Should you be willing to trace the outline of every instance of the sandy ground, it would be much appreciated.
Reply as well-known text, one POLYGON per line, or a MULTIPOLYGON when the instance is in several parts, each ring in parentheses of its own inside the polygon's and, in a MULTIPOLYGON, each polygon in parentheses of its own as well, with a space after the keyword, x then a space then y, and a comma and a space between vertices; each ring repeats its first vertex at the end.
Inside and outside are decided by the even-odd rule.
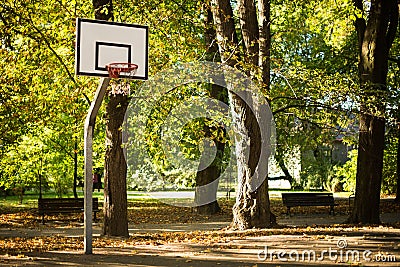
POLYGON ((227 243, 208 246, 189 242, 185 243, 160 245, 140 245, 123 248, 95 248, 92 255, 85 255, 80 251, 52 251, 41 253, 30 253, 23 256, 4 256, 0 258, 2 266, 131 266, 258 266, 347 266, 352 265, 373 266, 399 266, 400 256, 398 246, 400 241, 398 237, 387 237, 383 240, 377 236, 329 236, 325 238, 318 239, 305 235, 273 235, 267 236, 251 237, 232 239, 227 243), (347 248, 339 247, 340 242, 347 242, 347 248))
MULTIPOLYGON (((35 252, 12 255, 5 254, 0 256, 0 266, 176 266, 329 266, 400 266, 400 229, 394 228, 384 224, 380 226, 370 227, 350 228, 336 226, 346 220, 346 215, 329 216, 322 214, 309 215, 283 216, 278 217, 279 224, 289 226, 300 230, 286 235, 284 230, 277 232, 258 231, 254 230, 239 236, 233 235, 220 241, 201 242, 189 240, 177 242, 172 241, 158 244, 153 242, 148 244, 129 244, 124 247, 113 247, 93 248, 93 255, 85 255, 82 250, 35 252), (334 231, 330 232, 328 226, 317 232, 309 231, 322 225, 336 225, 334 231)), ((197 223, 143 224, 130 224, 129 229, 132 236, 141 234, 201 231, 211 231, 217 235, 225 235, 230 231, 220 230, 230 223, 227 221, 197 223)), ((49 223, 44 226, 21 228, 0 228, 0 238, 50 236, 59 235, 69 237, 83 237, 83 225, 65 227, 60 224, 53 225, 49 223)), ((388 213, 381 216, 383 223, 400 222, 400 213, 388 213)), ((93 226, 95 237, 100 235, 100 224, 96 222, 93 226)))

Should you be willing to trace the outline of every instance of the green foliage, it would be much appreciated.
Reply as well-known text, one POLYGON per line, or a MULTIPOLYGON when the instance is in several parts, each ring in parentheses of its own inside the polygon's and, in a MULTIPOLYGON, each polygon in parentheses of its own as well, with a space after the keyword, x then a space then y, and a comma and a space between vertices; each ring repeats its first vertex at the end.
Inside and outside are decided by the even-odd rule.
MULTIPOLYGON (((356 183, 357 163, 357 150, 355 149, 348 152, 349 160, 345 164, 333 166, 332 172, 332 180, 339 181, 343 185, 343 189, 348 192, 355 192, 356 183)), ((396 148, 397 144, 395 140, 391 140, 388 144, 385 150, 384 159, 384 163, 382 185, 382 193, 389 194, 394 194, 396 191, 397 171, 396 170, 396 148)))
POLYGON ((399 140, 391 134, 389 133, 386 138, 387 142, 384 153, 383 169, 382 184, 382 193, 391 195, 396 194, 397 186, 397 175, 398 177, 397 168, 397 147, 399 140))
POLYGON ((9 148, 4 157, 1 158, 2 172, 0 184, 3 188, 8 189, 21 188, 23 189, 34 188, 38 189, 38 178, 43 166, 43 144, 37 138, 32 138, 24 137, 19 145, 10 147, 9 148))
POLYGON ((224 125, 229 125, 229 121, 215 114, 204 117, 197 117, 198 112, 204 115, 204 109, 208 107, 202 107, 201 97, 207 97, 209 84, 188 84, 173 89, 166 94, 155 98, 156 102, 151 105, 147 102, 138 99, 136 104, 132 106, 134 116, 129 116, 129 132, 136 137, 130 142, 128 149, 128 184, 133 188, 150 190, 163 189, 171 189, 176 190, 192 188, 195 184, 195 179, 201 156, 204 152, 203 140, 207 139, 214 145, 210 147, 215 148, 215 141, 226 144, 222 162, 213 162, 219 164, 225 170, 230 159, 230 140, 224 130, 224 125))
POLYGON ((349 159, 346 163, 340 166, 336 166, 334 167, 335 177, 340 180, 343 184, 343 189, 348 192, 355 192, 356 179, 357 165, 357 150, 355 149, 356 150, 351 150, 348 155, 349 159))
MULTIPOLYGON (((273 19, 272 28, 273 33, 271 59, 271 89, 268 96, 276 124, 278 143, 277 149, 280 154, 290 153, 294 147, 298 147, 303 154, 326 147, 332 147, 331 143, 338 135, 347 141, 356 139, 357 133, 355 128, 358 108, 357 99, 358 90, 357 85, 358 78, 357 71, 357 51, 356 38, 353 24, 354 18, 354 10, 353 3, 347 0, 319 2, 315 1, 281 1, 272 5, 271 15, 273 19)), ((329 163, 329 159, 318 161, 306 157, 302 163, 302 185, 306 187, 323 187, 329 177, 333 165, 329 163)))
POLYGON ((58 196, 60 197, 72 188, 72 170, 73 166, 72 161, 72 157, 68 157, 58 144, 51 141, 55 133, 49 129, 45 128, 43 132, 37 132, 33 135, 24 136, 20 142, 16 145, 10 146, 8 150, 2 158, 0 164, 3 166, 0 180, 0 186, 6 189, 10 189, 21 188, 25 190, 30 189, 34 189, 37 193, 39 190, 39 178, 41 177, 42 187, 43 191, 50 187, 54 189, 58 196))
MULTIPOLYGON (((79 154, 82 147, 82 127, 87 105, 84 95, 88 93, 87 89, 90 84, 87 79, 81 83, 73 76, 75 31, 74 18, 79 14, 83 16, 87 13, 89 5, 75 2, 49 1, 22 1, 16 2, 7 0, 0 4, 1 19, 0 24, 0 36, 2 41, 0 51, 0 81, 2 85, 0 90, 1 100, 0 111, 1 131, 6 133, 0 143, 1 150, 0 159, 2 167, 2 182, 4 187, 13 187, 16 183, 24 187, 38 189, 38 178, 41 174, 43 181, 43 187, 50 186, 57 189, 58 196, 72 187, 73 157, 75 153, 79 154), (74 149, 77 142, 78 149, 74 149)), ((78 164, 82 166, 82 156, 78 155, 78 164)), ((78 171, 82 176, 82 168, 78 167, 78 171)))
MULTIPOLYGON (((97 78, 73 77, 74 61, 75 17, 92 17, 93 11, 91 1, 17 1, 5 0, 0 5, 0 126, 0 185, 6 188, 25 187, 37 188, 39 172, 46 183, 61 194, 72 187, 73 161, 74 153, 78 153, 78 175, 83 177, 83 124, 88 106, 98 82, 97 78)), ((288 154, 297 146, 303 154, 324 147, 329 147, 330 141, 342 133, 346 141, 357 142, 354 127, 357 117, 359 94, 357 68, 357 40, 353 24, 355 11, 351 0, 307 1, 292 1, 280 0, 272 2, 271 90, 266 94, 274 114, 277 129, 278 147, 280 154, 288 154)), ((114 0, 115 21, 145 24, 150 27, 150 76, 171 65, 203 58, 205 49, 203 3, 199 1, 135 1, 114 0)), ((129 183, 131 188, 163 188, 166 184, 174 184, 178 189, 193 186, 194 171, 179 165, 179 160, 166 156, 179 151, 166 151, 161 138, 167 133, 161 131, 165 119, 171 110, 192 97, 206 96, 204 84, 179 88, 159 100, 158 107, 146 107, 141 100, 133 99, 141 111, 129 130, 137 139, 144 138, 146 142, 132 141, 137 147, 130 158, 129 183), (152 161, 145 161, 148 152, 151 156, 152 161), (157 173, 151 171, 155 165, 157 173)), ((306 188, 332 188, 340 180, 346 191, 354 191, 356 158, 355 152, 350 152, 350 161, 341 166, 333 166, 328 159, 304 158, 302 170, 302 185, 306 188)), ((230 145, 233 140, 226 140, 217 123, 203 119, 197 119, 186 124, 173 148, 181 150, 183 159, 198 160, 201 152, 201 140, 205 135, 205 125, 213 130, 211 139, 222 140, 230 145)), ((388 77, 389 96, 387 117, 391 127, 398 124, 398 90, 399 64, 393 61, 390 65, 388 77)), ((389 137, 387 141, 384 163, 383 192, 393 193, 396 178, 395 165, 397 139, 389 137)), ((104 110, 101 109, 97 121, 94 144, 94 167, 102 168, 104 159, 104 110)), ((132 82, 131 87, 135 97, 141 82, 132 82)), ((400 47, 397 39, 391 51, 392 55, 397 55, 400 47)), ((168 134, 178 134, 171 129, 168 134)))
POLYGON ((328 155, 325 154, 326 150, 320 149, 314 152, 310 151, 303 153, 302 158, 301 183, 302 188, 307 190, 314 189, 327 189, 331 191, 331 184, 336 181, 332 181, 333 175, 333 168, 334 164, 332 164, 331 159, 328 155))

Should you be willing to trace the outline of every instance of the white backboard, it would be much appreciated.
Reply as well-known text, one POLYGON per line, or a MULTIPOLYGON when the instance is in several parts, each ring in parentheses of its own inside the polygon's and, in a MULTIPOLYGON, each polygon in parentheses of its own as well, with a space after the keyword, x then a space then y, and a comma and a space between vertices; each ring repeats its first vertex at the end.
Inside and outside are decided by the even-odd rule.
MULTIPOLYGON (((75 69, 76 75, 110 77, 105 66, 110 63, 133 63, 139 65, 135 75, 129 78, 143 80, 148 79, 148 26, 105 21, 77 18, 76 25, 76 38, 75 69)), ((121 74, 120 78, 128 78, 123 76, 121 74)))

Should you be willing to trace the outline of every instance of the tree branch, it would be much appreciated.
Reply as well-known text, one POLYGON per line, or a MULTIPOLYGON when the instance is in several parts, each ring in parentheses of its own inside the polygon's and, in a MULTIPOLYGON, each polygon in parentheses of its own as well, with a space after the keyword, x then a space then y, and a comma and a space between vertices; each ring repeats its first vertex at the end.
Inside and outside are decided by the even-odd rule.
POLYGON ((270 90, 271 59, 271 31, 270 27, 271 23, 270 12, 270 8, 271 0, 258 0, 259 20, 259 55, 258 64, 260 68, 261 74, 261 80, 262 84, 265 89, 268 93, 270 90))
POLYGON ((211 0, 211 9, 213 14, 213 18, 216 31, 217 40, 219 47, 221 57, 221 61, 232 67, 235 67, 240 59, 240 54, 235 50, 239 45, 235 27, 235 23, 233 17, 233 11, 229 0, 211 0), (234 53, 237 56, 233 57, 234 53))
POLYGON ((339 108, 335 108, 331 106, 326 105, 317 103, 318 104, 296 104, 288 105, 284 107, 279 109, 272 112, 273 114, 274 115, 279 113, 284 112, 292 108, 322 108, 326 110, 336 111, 343 112, 347 112, 348 110, 341 109, 339 108))
POLYGON ((32 27, 42 38, 39 40, 43 41, 50 50, 56 57, 58 60, 62 65, 67 73, 68 77, 73 81, 75 85, 78 85, 75 79, 69 70, 67 66, 61 57, 53 48, 50 43, 40 29, 37 28, 34 24, 31 18, 29 18, 32 27))
POLYGON ((253 0, 237 0, 239 18, 241 29, 242 35, 247 53, 246 52, 245 58, 247 62, 246 63, 253 67, 258 65, 259 43, 258 44, 259 38, 259 31, 258 26, 256 9, 255 4, 253 0))
MULTIPOLYGON (((30 21, 32 27, 41 37, 41 39, 37 40, 32 36, 30 36, 31 38, 36 40, 37 41, 43 41, 50 50, 56 57, 57 59, 62 65, 68 76, 75 85, 77 87, 79 87, 79 85, 76 81, 76 80, 61 57, 53 48, 50 43, 40 29, 39 29, 35 26, 31 17, 29 15, 29 23, 30 21)), ((88 103, 89 106, 91 103, 91 102, 88 96, 83 92, 82 94, 88 103)))
POLYGON ((69 154, 71 153, 66 149, 66 147, 62 145, 58 142, 55 140, 51 138, 49 138, 49 141, 53 143, 58 146, 61 150, 65 152, 65 154, 72 158, 73 159, 74 159, 74 155, 73 154, 69 154))

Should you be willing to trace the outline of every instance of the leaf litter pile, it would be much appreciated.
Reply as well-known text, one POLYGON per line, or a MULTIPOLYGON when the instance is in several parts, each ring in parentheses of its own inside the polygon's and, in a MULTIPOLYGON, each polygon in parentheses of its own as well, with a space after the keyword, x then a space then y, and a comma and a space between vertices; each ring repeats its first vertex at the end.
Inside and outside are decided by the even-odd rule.
MULTIPOLYGON (((278 226, 272 229, 255 229, 244 231, 231 231, 227 229, 212 231, 171 232, 145 233, 135 233, 126 239, 103 237, 93 238, 93 248, 129 248, 140 245, 157 246, 175 243, 192 243, 211 247, 233 247, 229 240, 251 237, 275 235, 301 235, 319 239, 329 236, 346 236, 371 234, 385 236, 390 236, 391 231, 394 235, 399 235, 400 222, 392 225, 369 226, 345 225, 341 224, 300 227, 288 227, 278 226)), ((129 202, 128 214, 130 224, 200 223, 214 221, 223 221, 228 222, 232 220, 232 210, 233 201, 221 200, 220 205, 222 209, 220 213, 212 216, 199 215, 193 212, 191 208, 186 208, 171 206, 155 201, 135 201, 129 202)), ((0 237, 0 254, 12 255, 24 257, 24 253, 63 250, 83 250, 83 237, 69 237, 61 235, 48 236, 26 237, 0 237)), ((56 228, 61 226, 65 228, 82 227, 83 218, 82 214, 46 216, 46 226, 41 226, 41 217, 37 215, 37 209, 17 209, 1 207, 0 224, 1 230, 27 228, 34 229, 40 227, 56 228)), ((310 213, 327 214, 327 207, 306 207, 293 209, 294 214, 306 214, 310 213)), ((272 199, 272 210, 278 216, 284 216, 286 209, 279 200, 272 199)), ((399 211, 399 205, 392 202, 382 202, 382 212, 392 212, 399 211)), ((337 214, 348 214, 348 202, 343 200, 335 210, 337 214)), ((99 214, 100 222, 103 214, 99 214)))

